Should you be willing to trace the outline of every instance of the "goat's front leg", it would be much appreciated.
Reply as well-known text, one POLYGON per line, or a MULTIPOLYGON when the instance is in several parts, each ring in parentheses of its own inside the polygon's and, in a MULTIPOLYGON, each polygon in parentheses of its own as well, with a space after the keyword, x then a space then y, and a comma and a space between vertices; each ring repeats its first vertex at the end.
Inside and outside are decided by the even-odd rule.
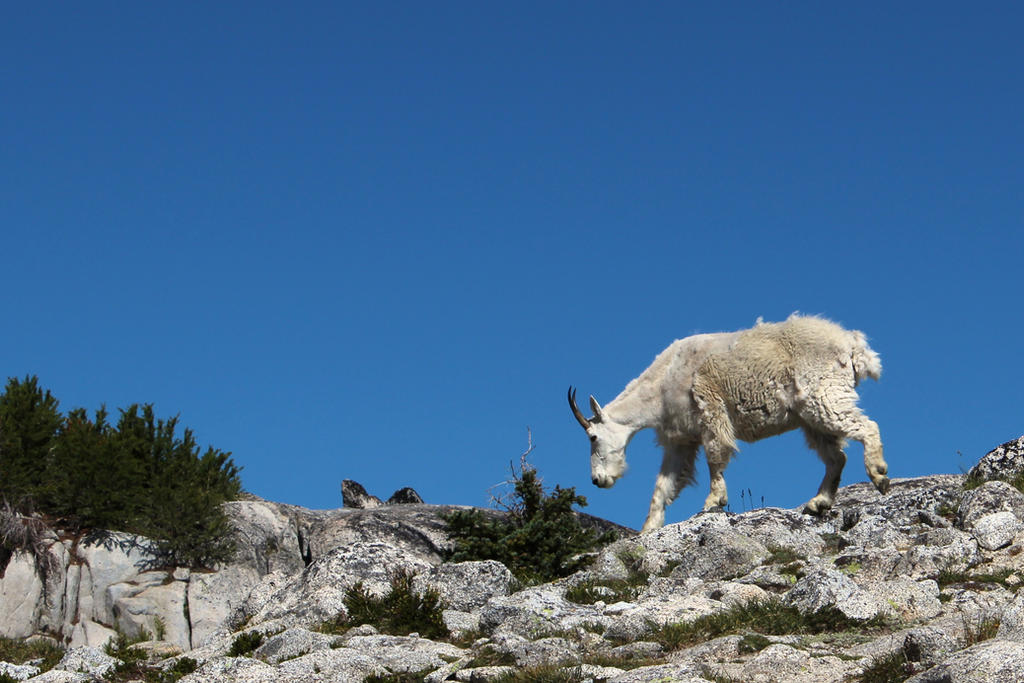
POLYGON ((692 482, 693 478, 693 467, 697 446, 684 446, 680 447, 665 447, 661 468, 656 481, 650 505, 649 513, 641 531, 645 532, 660 528, 664 525, 665 513, 665 508, 674 501, 682 487, 692 482))

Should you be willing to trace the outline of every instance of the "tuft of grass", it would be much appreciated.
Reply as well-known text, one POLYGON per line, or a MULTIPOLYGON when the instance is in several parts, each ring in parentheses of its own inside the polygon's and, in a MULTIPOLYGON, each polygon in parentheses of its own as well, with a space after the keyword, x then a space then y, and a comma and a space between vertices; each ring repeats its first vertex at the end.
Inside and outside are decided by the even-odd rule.
POLYGON ((847 544, 840 534, 834 533, 823 533, 819 535, 825 543, 824 552, 829 553, 837 553, 844 548, 847 544))
POLYGON ((649 657, 641 655, 636 655, 624 654, 620 655, 604 653, 595 653, 584 657, 584 663, 596 666, 609 667, 613 667, 625 670, 629 670, 642 667, 664 664, 668 661, 663 658, 649 657))
POLYGON ((979 487, 988 481, 1002 481, 1011 485, 1019 491, 1024 492, 1024 471, 1015 474, 991 479, 986 479, 979 476, 975 476, 967 475, 963 481, 962 488, 965 492, 979 487))
POLYGON ((963 618, 965 648, 993 638, 997 635, 1000 625, 1000 619, 996 617, 983 615, 978 615, 974 619, 970 619, 964 615, 963 618))
POLYGON ((901 683, 917 672, 913 663, 908 660, 902 650, 898 650, 889 654, 875 658, 869 666, 863 671, 858 679, 858 683, 901 683))
POLYGON ((615 602, 635 600, 647 586, 649 573, 642 568, 642 556, 635 553, 622 552, 618 556, 627 569, 629 575, 624 579, 584 580, 565 591, 565 600, 579 604, 593 604, 600 601, 610 604, 615 602))
POLYGON ((827 631, 842 631, 846 630, 877 631, 886 627, 886 621, 880 617, 864 621, 851 619, 835 608, 829 608, 805 615, 794 607, 784 604, 775 597, 736 605, 728 609, 700 617, 692 621, 666 624, 649 624, 652 639, 671 650, 679 649, 725 635, 747 631, 768 635, 811 634, 827 631))
POLYGON ((258 631, 252 631, 239 634, 234 640, 228 653, 228 656, 233 657, 245 656, 259 648, 263 643, 265 639, 265 634, 258 631))
POLYGON ((559 665, 547 664, 527 667, 502 674, 492 679, 493 683, 582 683, 584 678, 580 667, 563 667, 559 665))
POLYGON ((64 650, 51 642, 42 640, 28 641, 0 637, 0 661, 16 664, 23 664, 30 661, 40 668, 41 672, 46 672, 53 668, 65 654, 64 650))
MULTIPOLYGON (((186 657, 176 660, 172 666, 165 670, 149 664, 145 652, 135 646, 141 639, 130 639, 120 632, 118 637, 106 647, 106 653, 122 661, 102 679, 107 683, 126 683, 130 681, 143 681, 147 683, 174 683, 183 677, 194 672, 199 667, 194 659, 186 657)), ((144 634, 142 638, 148 638, 148 634, 144 634)))
POLYGON ((755 633, 753 634, 745 634, 737 645, 737 649, 740 654, 748 654, 758 652, 772 644, 771 640, 760 634, 755 633))
POLYGON ((983 590, 995 585, 1000 585, 1014 591, 1014 586, 1006 581, 1015 571, 1010 568, 1004 568, 990 573, 969 573, 964 571, 944 570, 940 572, 935 579, 941 588, 953 584, 963 584, 966 588, 983 590))
POLYGON ((768 564, 776 564, 785 565, 797 562, 807 562, 807 557, 788 548, 777 546, 769 546, 768 548, 770 555, 766 562, 768 564))
POLYGON ((473 668, 497 666, 512 666, 516 665, 516 660, 510 653, 497 651, 492 645, 485 645, 476 652, 471 660, 467 662, 464 668, 473 668))
POLYGON ((320 631, 331 633, 344 632, 348 627, 363 624, 373 625, 379 632, 394 635, 406 635, 415 632, 428 639, 444 639, 451 636, 443 621, 439 593, 429 589, 421 593, 414 592, 412 584, 413 573, 401 571, 392 576, 390 590, 383 596, 372 595, 360 581, 347 589, 343 600, 348 614, 347 619, 336 619, 321 626, 320 631))
POLYGON ((363 679, 363 683, 423 683, 427 677, 434 670, 429 668, 416 672, 403 672, 383 674, 372 674, 367 676, 363 679))

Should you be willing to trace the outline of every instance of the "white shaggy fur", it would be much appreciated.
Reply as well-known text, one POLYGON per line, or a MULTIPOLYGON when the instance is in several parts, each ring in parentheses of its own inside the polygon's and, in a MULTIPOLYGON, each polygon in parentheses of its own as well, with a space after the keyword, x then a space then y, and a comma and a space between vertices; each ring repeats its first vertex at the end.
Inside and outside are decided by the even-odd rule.
POLYGON ((625 472, 625 448, 637 431, 653 427, 664 453, 643 531, 659 528, 664 524, 664 511, 683 486, 693 483, 697 449, 703 445, 710 473, 710 491, 703 508, 707 510, 726 505, 728 500, 723 471, 737 448, 737 439, 750 442, 799 428, 804 431, 808 445, 817 452, 827 469, 816 496, 806 503, 804 511, 818 515, 832 506, 846 458, 842 449, 847 438, 863 443, 866 473, 879 491, 886 492, 889 486, 878 426, 860 411, 855 387, 863 378, 879 379, 882 364, 860 331, 849 331, 825 319, 795 314, 782 323, 763 323, 739 332, 694 335, 671 343, 639 377, 630 382, 618 397, 603 407, 591 396, 592 419, 584 418, 575 405, 574 391, 570 389, 570 406, 591 439, 592 482, 603 489, 611 486, 625 472))

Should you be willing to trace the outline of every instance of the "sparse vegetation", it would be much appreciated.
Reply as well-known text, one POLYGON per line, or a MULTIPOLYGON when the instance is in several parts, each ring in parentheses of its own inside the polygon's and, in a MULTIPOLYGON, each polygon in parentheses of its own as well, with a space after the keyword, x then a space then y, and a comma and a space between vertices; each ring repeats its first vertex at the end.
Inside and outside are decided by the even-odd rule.
POLYGON ((918 672, 913 662, 909 661, 902 650, 898 650, 889 654, 875 658, 869 666, 865 669, 857 680, 861 683, 900 683, 918 672))
POLYGON ((611 532, 601 534, 583 527, 573 510, 574 506, 586 507, 586 497, 576 494, 575 488, 564 489, 556 485, 553 491, 547 493, 535 468, 527 464, 524 453, 518 471, 512 466, 512 494, 505 500, 497 499, 506 512, 500 516, 486 514, 478 510, 460 510, 443 516, 455 547, 446 559, 453 562, 493 559, 505 564, 516 577, 526 583, 540 583, 567 576, 584 567, 590 559, 588 553, 615 540, 615 534, 611 532))
POLYGON ((584 679, 581 669, 577 667, 566 667, 556 664, 544 664, 520 669, 508 672, 491 679, 495 683, 581 683, 584 679))
POLYGON ((227 655, 233 657, 245 656, 259 648, 265 640, 265 634, 259 631, 250 631, 239 634, 234 640, 227 655))
POLYGON ((375 595, 366 589, 362 582, 358 582, 345 591, 344 602, 348 614, 347 618, 339 617, 321 625, 320 630, 326 633, 343 633, 353 626, 368 623, 381 632, 393 635, 407 635, 414 632, 425 638, 444 639, 450 635, 441 615, 440 595, 435 591, 429 589, 417 594, 412 587, 413 574, 402 571, 392 576, 390 590, 382 596, 375 595))
POLYGON ((382 674, 380 675, 372 674, 364 678, 364 683, 421 683, 425 680, 426 676, 432 672, 432 669, 427 669, 417 672, 406 672, 382 674))
POLYGON ((965 614, 963 617, 964 637, 965 647, 969 647, 983 641, 996 637, 1000 626, 1000 619, 994 616, 981 614, 969 619, 965 614))
POLYGON ((766 637, 760 634, 755 633, 753 634, 745 634, 737 645, 737 649, 740 654, 746 654, 758 652, 769 646, 773 642, 766 637))
POLYGON ((650 638, 671 650, 679 649, 724 635, 752 631, 756 633, 768 635, 809 634, 825 631, 841 631, 849 629, 864 631, 877 631, 886 627, 886 621, 878 617, 865 621, 850 619, 833 607, 806 615, 794 607, 786 605, 777 599, 755 600, 686 622, 661 625, 651 624, 650 638))
POLYGON ((1003 568, 988 573, 982 572, 974 573, 949 569, 939 572, 935 579, 941 588, 954 584, 977 590, 985 590, 998 585, 1014 591, 1016 584, 1008 583, 1008 578, 1016 572, 1010 568, 1003 568))
POLYGON ((512 655, 506 652, 500 652, 491 645, 485 645, 474 652, 473 658, 467 662, 465 668, 471 668, 497 666, 512 666, 516 664, 516 661, 512 655))
POLYGON ((22 664, 31 661, 43 672, 50 670, 58 663, 65 653, 63 649, 57 645, 45 640, 18 640, 0 637, 0 661, 16 664, 22 664))

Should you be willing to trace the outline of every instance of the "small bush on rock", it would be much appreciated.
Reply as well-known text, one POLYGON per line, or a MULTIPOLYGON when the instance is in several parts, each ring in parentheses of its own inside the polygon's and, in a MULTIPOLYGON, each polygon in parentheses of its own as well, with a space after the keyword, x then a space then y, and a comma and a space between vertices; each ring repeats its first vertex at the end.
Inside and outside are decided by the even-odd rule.
POLYGON ((862 673, 858 679, 858 683, 901 683, 911 676, 918 672, 913 663, 909 661, 902 650, 898 650, 889 654, 875 658, 872 662, 862 673))
POLYGON ((247 632, 239 634, 234 640, 228 653, 228 656, 235 657, 246 655, 254 651, 260 647, 264 641, 265 636, 262 632, 256 631, 247 632))
POLYGON ((364 624, 372 625, 380 632, 395 635, 406 635, 417 632, 421 637, 432 639, 445 639, 450 635, 442 617, 439 594, 431 588, 419 594, 413 590, 411 573, 401 571, 392 576, 390 590, 382 596, 371 594, 360 581, 347 589, 343 600, 348 614, 347 619, 338 619, 321 625, 320 630, 329 633, 342 633, 349 627, 364 624))
POLYGON ((576 494, 574 487, 564 489, 556 485, 552 492, 546 492, 535 468, 528 465, 523 457, 518 471, 512 466, 513 486, 511 501, 504 503, 506 514, 500 517, 487 515, 478 510, 461 510, 442 516, 455 546, 446 559, 453 562, 476 560, 496 560, 504 564, 517 578, 526 583, 541 583, 567 576, 581 569, 589 560, 588 553, 615 540, 614 532, 599 534, 593 530, 584 528, 573 510, 573 506, 586 507, 586 497, 576 494))

